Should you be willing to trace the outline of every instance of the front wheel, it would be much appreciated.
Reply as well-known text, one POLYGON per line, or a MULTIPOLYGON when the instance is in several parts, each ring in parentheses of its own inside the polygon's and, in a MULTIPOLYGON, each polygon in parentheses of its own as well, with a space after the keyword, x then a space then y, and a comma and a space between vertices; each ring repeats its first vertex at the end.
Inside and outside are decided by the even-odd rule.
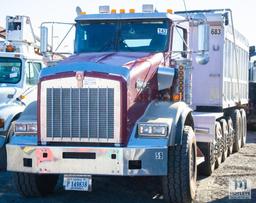
POLYGON ((169 203, 187 203, 191 202, 195 198, 196 186, 197 171, 196 162, 196 141, 194 133, 190 126, 185 126, 184 129, 182 139, 182 145, 173 146, 169 148, 168 159, 168 175, 163 178, 163 189, 165 200, 169 203))
POLYGON ((41 175, 37 174, 24 173, 16 172, 18 173, 14 173, 14 182, 18 192, 23 196, 29 197, 44 196, 53 192, 58 180, 58 175, 46 174, 41 175))

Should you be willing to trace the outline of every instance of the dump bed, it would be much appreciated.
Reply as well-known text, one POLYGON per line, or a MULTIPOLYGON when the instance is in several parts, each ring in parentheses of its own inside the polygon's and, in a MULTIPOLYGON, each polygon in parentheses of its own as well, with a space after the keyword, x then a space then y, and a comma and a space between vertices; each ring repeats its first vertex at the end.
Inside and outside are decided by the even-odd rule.
MULTIPOLYGON (((248 78, 249 56, 249 45, 247 40, 239 32, 234 30, 234 36, 233 33, 231 20, 229 17, 229 23, 225 26, 225 22, 227 23, 226 13, 214 12, 202 12, 205 16, 207 21, 210 26, 209 35, 209 61, 206 65, 201 65, 196 62, 196 53, 192 54, 193 63, 192 78, 192 104, 193 108, 199 111, 207 111, 211 110, 216 111, 220 111, 226 108, 235 107, 237 103, 246 104, 248 103, 248 78)), ((197 50, 198 43, 197 38, 197 26, 190 25, 190 40, 191 50, 197 50)), ((193 18, 193 15, 198 15, 195 13, 188 14, 193 18)))

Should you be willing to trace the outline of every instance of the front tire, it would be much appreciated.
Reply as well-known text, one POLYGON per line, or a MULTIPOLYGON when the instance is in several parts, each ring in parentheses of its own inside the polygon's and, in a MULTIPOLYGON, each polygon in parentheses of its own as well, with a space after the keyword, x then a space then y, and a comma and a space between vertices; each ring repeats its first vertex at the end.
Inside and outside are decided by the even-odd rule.
POLYGON ((163 189, 165 200, 169 203, 187 203, 191 202, 195 198, 196 186, 197 171, 196 160, 196 141, 194 133, 190 126, 185 126, 184 129, 182 139, 182 145, 173 146, 169 148, 168 161, 168 175, 163 178, 163 189))
POLYGON ((33 197, 44 196, 49 194, 53 192, 57 183, 58 179, 58 175, 46 174, 41 175, 37 174, 24 173, 16 172, 18 173, 14 173, 14 182, 17 190, 22 196, 29 197, 33 197))

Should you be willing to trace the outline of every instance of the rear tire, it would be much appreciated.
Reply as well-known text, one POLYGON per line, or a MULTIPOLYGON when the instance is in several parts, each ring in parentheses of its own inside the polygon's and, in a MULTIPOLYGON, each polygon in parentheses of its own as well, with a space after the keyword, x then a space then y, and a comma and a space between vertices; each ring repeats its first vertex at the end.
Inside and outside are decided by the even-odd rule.
POLYGON ((233 122, 234 132, 234 136, 233 153, 234 153, 239 151, 241 147, 241 141, 242 143, 241 139, 242 131, 241 133, 242 129, 242 121, 240 112, 237 108, 235 111, 234 110, 231 116, 233 122))
POLYGON ((195 198, 196 186, 197 171, 196 162, 196 141, 194 133, 190 126, 185 126, 184 129, 182 139, 182 145, 173 146, 169 148, 168 161, 168 175, 163 178, 163 189, 165 200, 169 203, 187 203, 191 202, 195 198))
POLYGON ((228 127, 227 123, 225 119, 221 119, 220 123, 221 125, 223 136, 222 142, 223 146, 222 157, 222 161, 223 163, 226 159, 228 154, 228 145, 227 141, 228 135, 228 127))
POLYGON ((198 166, 199 174, 206 176, 210 176, 214 170, 215 168, 215 163, 214 148, 214 144, 212 143, 197 143, 197 144, 199 148, 202 152, 205 158, 205 161, 198 166))
POLYGON ((220 166, 222 158, 223 146, 222 147, 223 134, 220 122, 216 121, 218 122, 215 122, 215 138, 216 142, 215 149, 215 153, 216 161, 215 168, 218 168, 220 166))
POLYGON ((247 134, 247 123, 246 114, 244 109, 240 109, 241 118, 242 122, 242 127, 243 125, 242 130, 241 144, 241 148, 242 146, 243 148, 246 142, 247 134))
POLYGON ((228 156, 229 156, 233 153, 233 149, 234 135, 234 131, 232 119, 229 117, 228 120, 228 134, 229 132, 228 141, 228 156))
POLYGON ((58 179, 58 175, 46 174, 41 175, 37 174, 24 173, 16 172, 18 173, 14 173, 14 182, 17 190, 22 196, 31 197, 45 196, 53 192, 57 183, 58 179))

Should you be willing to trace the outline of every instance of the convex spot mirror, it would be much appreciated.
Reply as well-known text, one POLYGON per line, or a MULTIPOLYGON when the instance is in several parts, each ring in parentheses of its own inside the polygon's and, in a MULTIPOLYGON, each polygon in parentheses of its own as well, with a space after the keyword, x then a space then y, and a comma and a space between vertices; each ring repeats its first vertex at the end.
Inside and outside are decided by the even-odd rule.
POLYGON ((41 53, 45 53, 47 52, 48 38, 48 29, 47 27, 41 26, 40 31, 40 51, 41 53))
POLYGON ((209 25, 206 23, 200 23, 202 24, 198 24, 197 28, 198 32, 198 51, 196 57, 196 62, 203 65, 208 63, 209 61, 209 25))

